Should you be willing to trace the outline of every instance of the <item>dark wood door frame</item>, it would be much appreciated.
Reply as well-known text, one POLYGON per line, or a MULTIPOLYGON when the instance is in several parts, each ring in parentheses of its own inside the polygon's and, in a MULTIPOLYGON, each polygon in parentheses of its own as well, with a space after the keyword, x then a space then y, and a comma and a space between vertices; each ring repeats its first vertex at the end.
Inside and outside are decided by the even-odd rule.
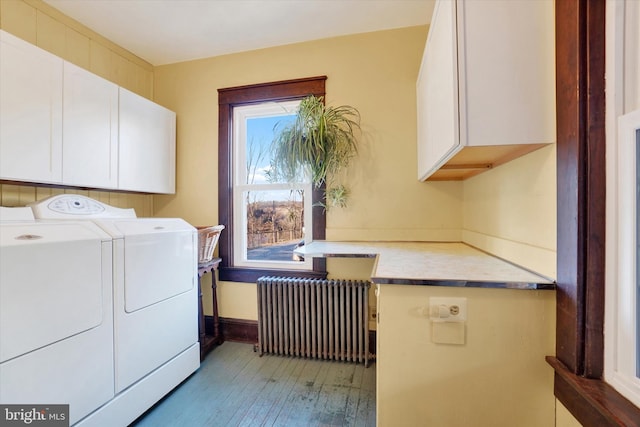
POLYGON ((603 381, 604 359, 605 237, 605 147, 605 0, 556 0, 557 144, 557 190, 558 194, 557 229, 558 284, 557 295, 556 356, 546 358, 555 370, 554 394, 580 423, 587 427, 620 426, 640 426, 640 410, 603 381))

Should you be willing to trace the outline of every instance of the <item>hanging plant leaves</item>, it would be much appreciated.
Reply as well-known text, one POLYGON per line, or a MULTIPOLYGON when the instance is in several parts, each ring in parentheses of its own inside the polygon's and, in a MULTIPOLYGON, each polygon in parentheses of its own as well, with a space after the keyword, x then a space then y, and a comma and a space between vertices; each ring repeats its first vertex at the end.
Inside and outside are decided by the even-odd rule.
MULTIPOLYGON (((336 176, 342 169, 347 167, 350 161, 357 153, 357 140, 356 135, 360 130, 360 114, 356 109, 350 106, 329 107, 325 105, 322 97, 308 96, 301 101, 295 120, 285 126, 276 125, 275 132, 275 137, 272 144, 272 169, 274 176, 287 181, 299 180, 304 174, 309 173, 314 187, 319 187, 330 178, 336 176)), ((343 195, 342 200, 331 205, 344 207, 348 190, 343 186, 337 193, 343 195)))

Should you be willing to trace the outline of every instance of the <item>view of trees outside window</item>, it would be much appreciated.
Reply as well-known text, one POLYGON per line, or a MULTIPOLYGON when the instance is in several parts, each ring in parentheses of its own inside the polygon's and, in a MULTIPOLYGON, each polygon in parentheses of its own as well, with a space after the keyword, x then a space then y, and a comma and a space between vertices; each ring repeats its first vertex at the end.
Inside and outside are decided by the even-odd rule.
POLYGON ((281 261, 299 261, 292 251, 304 241, 304 190, 296 187, 282 189, 282 184, 270 173, 271 157, 270 148, 275 126, 294 119, 296 115, 254 117, 246 119, 246 145, 245 149, 246 169, 246 183, 250 190, 243 192, 246 216, 246 244, 248 260, 281 261))

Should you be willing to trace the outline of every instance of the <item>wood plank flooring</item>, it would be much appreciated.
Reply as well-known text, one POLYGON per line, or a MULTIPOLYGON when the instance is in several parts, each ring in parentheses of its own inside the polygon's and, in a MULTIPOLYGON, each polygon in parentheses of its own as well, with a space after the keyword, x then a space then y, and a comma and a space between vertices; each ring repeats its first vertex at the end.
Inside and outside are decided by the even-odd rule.
POLYGON ((366 368, 361 364, 311 360, 269 355, 259 357, 250 344, 226 342, 209 353, 198 371, 131 425, 137 427, 202 427, 206 426, 219 427, 233 426, 324 427, 375 427, 375 363, 366 368))

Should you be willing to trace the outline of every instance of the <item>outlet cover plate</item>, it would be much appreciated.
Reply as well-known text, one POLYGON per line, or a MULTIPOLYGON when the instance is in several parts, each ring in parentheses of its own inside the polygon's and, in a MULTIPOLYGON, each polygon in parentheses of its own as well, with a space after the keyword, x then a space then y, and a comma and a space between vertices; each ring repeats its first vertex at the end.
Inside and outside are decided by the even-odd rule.
POLYGON ((457 297, 429 297, 429 316, 432 321, 449 322, 463 322, 467 320, 467 298, 457 297))

